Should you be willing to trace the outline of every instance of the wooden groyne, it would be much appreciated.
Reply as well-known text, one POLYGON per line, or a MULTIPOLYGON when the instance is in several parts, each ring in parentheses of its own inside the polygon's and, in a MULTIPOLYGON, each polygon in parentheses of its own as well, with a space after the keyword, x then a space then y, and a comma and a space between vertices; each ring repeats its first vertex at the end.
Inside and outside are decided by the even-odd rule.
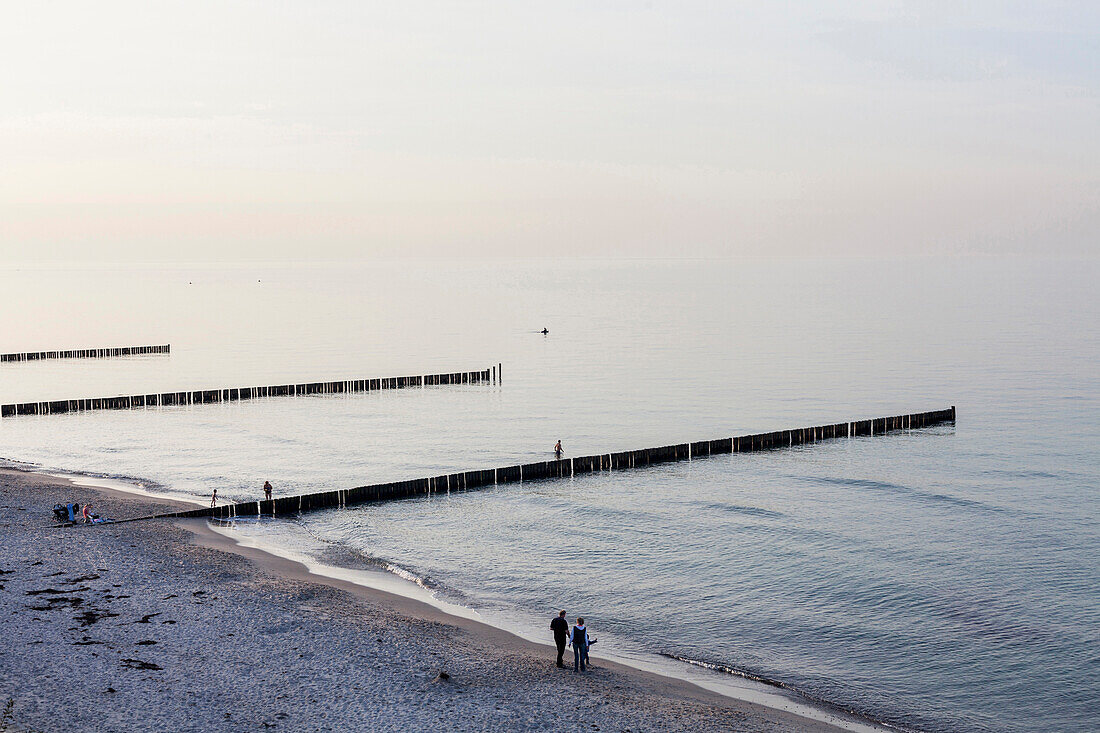
POLYGON ((125 409, 178 405, 208 404, 278 396, 297 396, 321 394, 336 394, 439 385, 468 384, 495 381, 496 370, 486 369, 477 371, 381 378, 290 384, 259 387, 246 387, 81 399, 7 404, 0 406, 0 417, 23 415, 46 415, 88 410, 125 409))
POLYGON ((861 436, 873 436, 955 422, 955 407, 943 410, 840 423, 629 451, 547 461, 363 486, 348 489, 285 497, 170 513, 141 518, 177 518, 202 517, 226 519, 244 516, 268 516, 291 515, 306 511, 372 502, 385 501, 533 480, 560 478, 606 470, 621 470, 715 455, 773 450, 828 440, 861 436))
POLYGON ((117 347, 68 350, 62 351, 20 352, 0 354, 0 362, 17 362, 54 359, 70 359, 119 357, 149 354, 170 354, 170 344, 164 345, 117 347))

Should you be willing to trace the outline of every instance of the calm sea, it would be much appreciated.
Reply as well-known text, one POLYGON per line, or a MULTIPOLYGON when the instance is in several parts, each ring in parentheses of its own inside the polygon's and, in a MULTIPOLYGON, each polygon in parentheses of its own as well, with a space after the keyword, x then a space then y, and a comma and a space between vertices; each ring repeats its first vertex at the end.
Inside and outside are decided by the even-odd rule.
POLYGON ((0 365, 0 402, 484 369, 503 361, 503 383, 0 420, 0 456, 56 469, 135 478, 163 493, 254 500, 265 478, 283 495, 545 459, 560 438, 568 457, 958 405, 958 426, 471 492, 244 525, 238 531, 337 561, 391 566, 448 599, 538 633, 558 607, 585 617, 606 651, 678 659, 779 682, 804 695, 887 722, 924 731, 1092 731, 1100 714, 1100 470, 1095 444, 1100 404, 1100 303, 1097 261, 963 259, 473 263, 274 267, 245 265, 110 269, 10 269, 0 274, 1 352, 171 342, 171 356, 0 365))

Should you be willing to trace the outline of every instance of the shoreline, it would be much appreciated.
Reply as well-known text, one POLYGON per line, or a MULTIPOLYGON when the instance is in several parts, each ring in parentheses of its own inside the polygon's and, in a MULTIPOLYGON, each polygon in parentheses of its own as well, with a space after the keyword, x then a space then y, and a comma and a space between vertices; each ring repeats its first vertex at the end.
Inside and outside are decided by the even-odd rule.
MULTIPOLYGON (((257 546, 248 546, 201 520, 177 520, 169 524, 183 532, 193 546, 244 559, 259 575, 303 584, 322 585, 349 596, 365 606, 379 606, 405 620, 447 627, 470 639, 477 648, 491 648, 496 652, 525 658, 527 662, 548 668, 528 682, 536 685, 560 677, 553 668, 553 647, 479 620, 475 612, 457 607, 450 611, 434 603, 376 587, 355 576, 357 571, 301 561, 257 546)), ((768 729, 821 730, 888 731, 892 729, 847 713, 814 707, 814 701, 803 702, 794 698, 797 693, 774 693, 770 704, 712 686, 678 676, 673 672, 643 668, 629 660, 607 659, 599 655, 597 673, 613 676, 645 698, 648 704, 658 707, 659 698, 670 697, 698 705, 715 713, 733 708, 740 715, 779 727, 768 729)), ((105 502, 120 501, 191 507, 185 500, 155 494, 122 481, 18 468, 0 469, 0 474, 25 476, 30 480, 51 479, 95 493, 105 502)), ((415 588, 412 583, 395 577, 396 582, 415 588)), ((592 674, 572 680, 595 678, 592 674)), ((516 699, 515 705, 522 707, 523 701, 516 699)), ((721 673, 707 672, 715 678, 721 673)), ((110 525, 87 529, 94 531, 110 525)))
MULTIPOLYGON (((301 557, 275 547, 262 545, 249 538, 247 544, 205 519, 176 519, 173 523, 193 533, 203 546, 240 555, 277 572, 306 581, 322 583, 375 600, 380 598, 402 612, 419 618, 452 624, 489 637, 495 642, 551 659, 555 653, 552 643, 533 639, 521 629, 494 625, 475 610, 442 600, 431 591, 399 576, 380 570, 357 570, 324 563, 313 558, 301 557)), ((705 663, 668 656, 662 661, 653 653, 654 661, 601 651, 595 658, 602 666, 654 678, 665 684, 688 686, 706 694, 716 703, 731 700, 780 712, 854 733, 917 733, 858 716, 826 701, 814 700, 780 683, 708 667, 705 663)))

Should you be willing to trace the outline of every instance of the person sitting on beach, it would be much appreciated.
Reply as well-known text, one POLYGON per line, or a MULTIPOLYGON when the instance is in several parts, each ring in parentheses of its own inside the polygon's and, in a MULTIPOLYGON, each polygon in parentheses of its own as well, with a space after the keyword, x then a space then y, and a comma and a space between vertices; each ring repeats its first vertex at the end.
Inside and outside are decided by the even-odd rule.
POLYGON ((212 494, 212 496, 210 506, 212 508, 216 506, 217 496, 217 490, 218 489, 214 488, 212 494))
POLYGON ((273 489, 269 481, 265 481, 263 488, 266 500, 272 500, 272 493, 273 489))
POLYGON ((570 643, 573 647, 575 657, 574 672, 585 671, 587 655, 588 639, 583 617, 578 617, 576 624, 571 631, 569 639, 570 643))
POLYGON ((89 505, 85 504, 82 508, 82 518, 84 523, 88 524, 93 523, 93 518, 90 509, 89 505))
POLYGON ((555 642, 557 649, 557 655, 556 666, 559 668, 564 668, 563 657, 569 634, 569 626, 565 617, 567 612, 562 609, 557 617, 551 621, 550 627, 554 635, 555 642))
POLYGON ((561 440, 559 439, 556 444, 554 448, 555 455, 557 459, 561 459, 563 454, 563 450, 561 440))

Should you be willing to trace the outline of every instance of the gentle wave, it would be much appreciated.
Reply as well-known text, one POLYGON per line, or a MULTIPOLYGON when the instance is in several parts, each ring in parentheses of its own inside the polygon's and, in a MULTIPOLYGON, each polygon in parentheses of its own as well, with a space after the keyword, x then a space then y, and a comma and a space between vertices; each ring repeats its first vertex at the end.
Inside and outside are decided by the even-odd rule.
POLYGON ((431 586, 426 579, 394 563, 386 562, 381 565, 389 572, 413 583, 422 588, 431 590, 431 586))
POLYGON ((691 505, 705 509, 740 514, 749 516, 779 519, 788 516, 782 512, 753 506, 714 502, 715 503, 700 502, 696 502, 691 505))
POLYGON ((759 675, 746 670, 717 663, 694 659, 665 652, 660 652, 661 656, 691 665, 743 678, 778 688, 794 691, 792 687, 781 681, 759 675))
POLYGON ((733 667, 718 663, 695 659, 665 652, 661 652, 660 656, 696 667, 727 675, 738 677, 787 691, 809 700, 823 709, 836 711, 873 721, 878 726, 907 733, 921 733, 915 729, 888 723, 869 717, 865 711, 843 706, 828 700, 810 695, 784 682, 754 673, 745 669, 733 667))
POLYGON ((808 476, 802 476, 790 477, 810 483, 875 490, 888 493, 902 494, 931 503, 944 503, 976 510, 1001 513, 1011 513, 1010 508, 985 503, 980 501, 934 492, 926 491, 894 483, 863 479, 808 476))
POLYGON ((305 522, 298 521, 294 523, 317 541, 326 545, 326 549, 316 554, 318 560, 326 564, 347 569, 371 569, 380 570, 393 574, 426 590, 439 591, 440 587, 427 576, 420 574, 389 559, 372 555, 361 551, 347 544, 326 537, 315 531, 305 522))

